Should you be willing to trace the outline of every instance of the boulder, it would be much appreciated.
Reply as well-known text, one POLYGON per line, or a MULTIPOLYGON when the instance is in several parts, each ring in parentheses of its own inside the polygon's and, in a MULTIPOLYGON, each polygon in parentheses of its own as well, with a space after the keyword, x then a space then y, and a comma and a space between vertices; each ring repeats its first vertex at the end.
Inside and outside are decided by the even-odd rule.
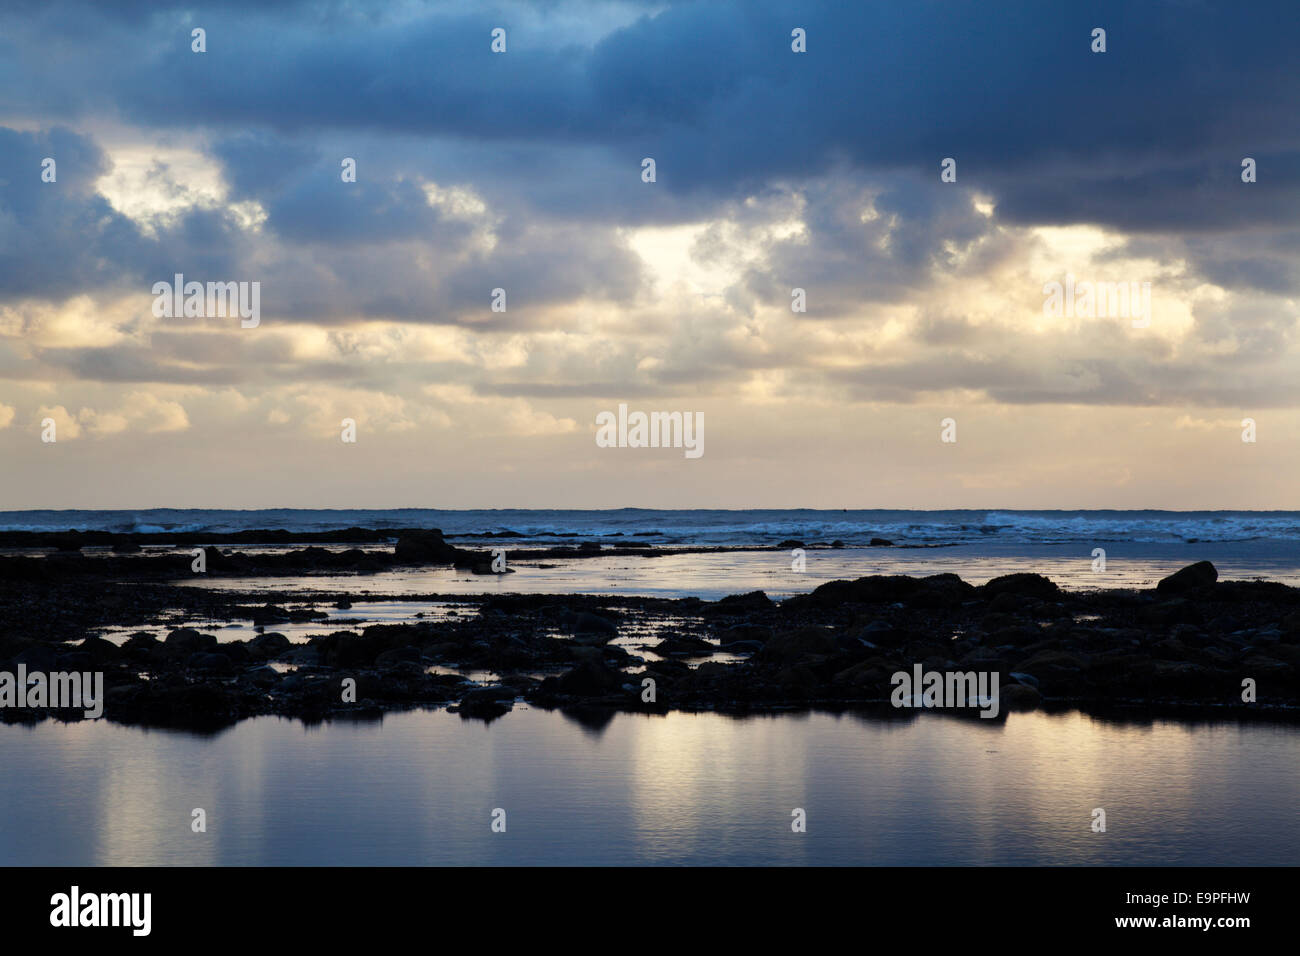
POLYGON ((375 664, 381 666, 387 666, 405 662, 418 663, 422 660, 421 653, 417 647, 405 646, 387 650, 380 653, 375 657, 375 664))
POLYGON ((187 666, 192 669, 217 674, 225 674, 234 671, 234 666, 229 657, 221 653, 199 652, 191 655, 187 661, 187 666))
POLYGON ((1022 572, 1005 575, 991 579, 980 590, 986 598, 992 599, 1002 594, 1010 594, 1026 598, 1054 599, 1060 595, 1058 586, 1049 579, 1039 574, 1022 572))
POLYGON ((1210 561, 1201 561, 1183 568, 1160 581, 1156 587, 1159 592, 1169 594, 1182 594, 1212 588, 1218 580, 1218 571, 1210 561))
POLYGON ((765 662, 785 664, 816 656, 825 656, 835 653, 838 648, 837 643, 832 633, 822 628, 806 627, 773 636, 756 655, 756 659, 765 662))
POLYGON ((404 562, 419 563, 449 563, 454 564, 466 553, 444 541, 441 530, 431 529, 426 531, 414 531, 401 534, 395 544, 394 553, 397 559, 404 562))
POLYGON ((758 590, 741 594, 725 596, 716 602, 715 606, 720 609, 735 611, 760 610, 765 610, 773 608, 774 604, 764 591, 758 590))
POLYGON ((286 636, 278 632, 270 632, 261 634, 249 641, 248 646, 251 655, 254 659, 267 660, 273 659, 287 652, 293 646, 286 636))
POLYGON ((713 654, 718 648, 704 640, 686 635, 672 635, 652 647, 655 653, 665 656, 704 656, 713 654))
POLYGON ((560 626, 563 631, 576 635, 598 635, 607 640, 616 637, 618 633, 617 625, 608 619, 598 615, 583 611, 575 612, 567 609, 560 615, 560 626))
POLYGON ((558 677, 549 677, 542 682, 540 689, 542 693, 555 693, 572 696, 598 696, 616 691, 625 680, 621 673, 601 663, 595 662, 583 662, 558 677))
POLYGON ((92 636, 84 639, 78 649, 88 654, 97 663, 105 663, 117 660, 121 655, 121 650, 111 642, 98 636, 92 636))
POLYGON ((178 628, 168 634, 163 643, 167 649, 185 654, 192 654, 203 651, 213 651, 219 642, 215 636, 201 633, 192 628, 178 628))

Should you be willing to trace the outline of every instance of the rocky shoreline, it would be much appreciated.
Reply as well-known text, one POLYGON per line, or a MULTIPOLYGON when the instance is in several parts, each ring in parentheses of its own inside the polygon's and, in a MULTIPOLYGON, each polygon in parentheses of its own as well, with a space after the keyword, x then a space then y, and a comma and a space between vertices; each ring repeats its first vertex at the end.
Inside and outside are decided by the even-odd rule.
MULTIPOLYGON (((1209 562, 1191 565, 1149 590, 1065 591, 1037 573, 1010 574, 976 587, 949 573, 925 577, 875 576, 832 582, 777 603, 760 591, 715 601, 575 595, 418 595, 401 599, 442 603, 445 616, 347 628, 324 611, 395 598, 349 593, 286 594, 233 592, 191 587, 190 554, 88 556, 72 549, 47 555, 0 558, 0 670, 103 672, 106 719, 135 724, 214 730, 248 717, 271 713, 311 721, 419 707, 447 707, 467 718, 492 720, 519 704, 560 709, 597 723, 619 712, 718 711, 743 714, 805 709, 871 709, 903 717, 890 703, 892 674, 919 665, 927 671, 999 673, 1002 712, 1031 708, 1190 713, 1285 719, 1300 713, 1300 590, 1271 582, 1221 581, 1209 562), (221 640, 215 622, 242 622, 257 633, 246 640, 221 640), (313 631, 295 642, 275 629, 291 623, 313 631), (119 644, 97 635, 109 629, 140 629, 119 644), (1254 701, 1242 700, 1245 680, 1254 681, 1254 701)), ((481 571, 491 554, 450 546, 436 530, 403 531, 389 550, 315 548, 252 554, 203 546, 209 574, 267 576, 344 568, 361 573, 407 565, 449 565, 481 571)), ((0 721, 76 720, 77 712, 0 707, 0 721)), ((582 557, 569 548, 529 550, 529 556, 582 557)), ((317 540, 356 544, 355 529, 348 529, 317 540)))
MULTIPOLYGON (((332 532, 244 531, 221 535, 225 550, 210 543, 212 536, 187 533, 47 532, 0 532, 0 549, 30 553, 0 555, 0 580, 41 580, 54 574, 158 580, 191 577, 198 550, 203 552, 204 572, 232 576, 269 576, 335 572, 372 573, 410 566, 446 565, 480 574, 492 574, 492 550, 467 549, 448 542, 438 529, 380 530, 353 528, 332 532), (348 544, 354 547, 332 551, 321 544, 348 544), (244 551, 230 545, 238 543, 256 550, 244 551), (290 544, 308 544, 306 548, 284 549, 290 544)), ((491 549, 505 547, 512 559, 537 560, 625 556, 660 557, 679 554, 779 550, 788 546, 805 547, 801 542, 785 542, 776 546, 751 545, 656 546, 614 533, 599 541, 584 539, 573 543, 546 547, 505 545, 517 535, 507 532, 463 536, 475 539, 491 539, 491 549)), ((843 548, 843 542, 807 544, 811 549, 843 548)), ((577 538, 581 536, 552 533, 535 537, 577 538)))

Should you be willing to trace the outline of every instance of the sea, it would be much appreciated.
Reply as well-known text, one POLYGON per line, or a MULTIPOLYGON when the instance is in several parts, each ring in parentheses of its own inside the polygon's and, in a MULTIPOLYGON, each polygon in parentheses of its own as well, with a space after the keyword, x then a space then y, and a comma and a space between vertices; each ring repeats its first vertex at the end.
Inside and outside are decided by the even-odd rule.
MULTIPOLYGON (((730 594, 765 589, 773 598, 807 591, 826 581, 867 575, 955 573, 976 585, 1003 574, 1025 571, 1043 573, 1065 588, 1150 587, 1180 567, 1201 560, 1213 561, 1224 579, 1269 579, 1300 586, 1300 511, 1079 511, 957 510, 935 511, 773 509, 753 510, 625 510, 268 509, 264 510, 157 509, 101 511, 0 511, 0 531, 192 532, 221 547, 223 534, 256 529, 324 531, 356 527, 373 529, 440 528, 451 542, 467 548, 504 548, 515 573, 486 584, 484 577, 442 569, 367 575, 367 589, 384 594, 499 591, 616 594, 714 599, 730 594), (510 549, 571 545, 592 542, 608 549, 634 543, 686 552, 664 557, 606 557, 516 564, 510 549), (766 549, 761 551, 709 551, 717 547, 766 549)), ((273 588, 323 590, 349 579, 315 576, 295 582, 276 579, 273 588)), ((272 583, 213 577, 208 586, 256 589, 272 583)))

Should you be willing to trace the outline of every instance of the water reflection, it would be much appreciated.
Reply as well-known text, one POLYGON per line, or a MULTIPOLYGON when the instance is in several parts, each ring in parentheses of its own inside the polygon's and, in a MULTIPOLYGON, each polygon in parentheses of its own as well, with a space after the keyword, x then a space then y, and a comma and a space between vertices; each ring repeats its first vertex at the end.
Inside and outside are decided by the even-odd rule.
POLYGON ((262 717, 212 735, 130 728, 103 722, 0 727, 0 862, 7 865, 270 864, 1290 864, 1300 857, 1300 730, 1286 725, 1105 719, 1078 714, 1012 714, 1004 721, 956 719, 930 713, 889 720, 856 713, 805 713, 740 719, 716 714, 618 715, 519 709, 488 726, 437 710, 313 725, 262 717), (507 833, 492 834, 489 815, 496 806, 507 809, 507 833), (190 832, 192 808, 207 811, 207 834, 190 832), (1107 833, 1090 831, 1092 808, 1107 810, 1107 833), (791 833, 791 810, 807 810, 807 833, 791 833))

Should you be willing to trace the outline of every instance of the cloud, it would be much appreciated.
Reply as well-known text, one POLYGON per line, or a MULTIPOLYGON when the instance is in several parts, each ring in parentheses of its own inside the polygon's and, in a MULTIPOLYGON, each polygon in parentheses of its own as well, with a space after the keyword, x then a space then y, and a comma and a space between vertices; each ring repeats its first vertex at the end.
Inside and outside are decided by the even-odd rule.
POLYGON ((43 406, 38 409, 37 415, 41 428, 45 428, 47 419, 52 421, 55 427, 55 440, 75 440, 81 436, 81 428, 78 418, 69 413, 65 407, 59 406, 43 406))

